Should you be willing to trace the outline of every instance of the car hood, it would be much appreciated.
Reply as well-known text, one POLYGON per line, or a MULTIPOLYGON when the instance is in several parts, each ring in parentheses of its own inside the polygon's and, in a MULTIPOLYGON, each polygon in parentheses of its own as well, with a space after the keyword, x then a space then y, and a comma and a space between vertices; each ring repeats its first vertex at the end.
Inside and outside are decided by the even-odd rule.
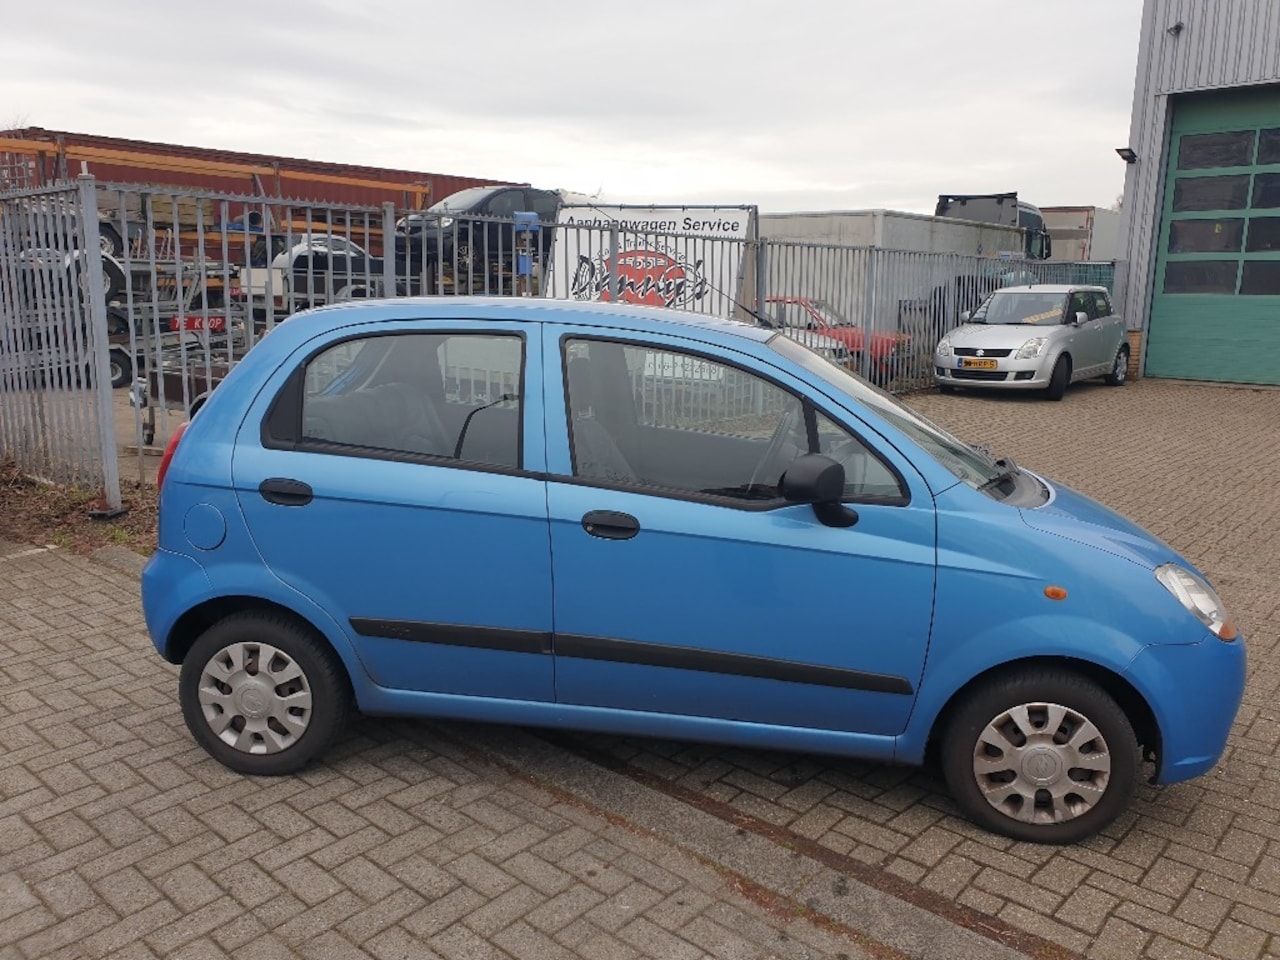
POLYGON ((1087 497, 1067 488, 1044 480, 1051 493, 1051 501, 1039 507, 1019 509, 1023 519, 1029 527, 1116 555, 1150 569, 1170 561, 1189 566, 1171 547, 1136 524, 1110 509, 1087 497))
POLYGON ((1063 328, 1059 326, 1053 326, 988 324, 965 324, 955 329, 946 335, 953 348, 957 346, 977 348, 1017 349, 1033 337, 1051 337, 1063 328))

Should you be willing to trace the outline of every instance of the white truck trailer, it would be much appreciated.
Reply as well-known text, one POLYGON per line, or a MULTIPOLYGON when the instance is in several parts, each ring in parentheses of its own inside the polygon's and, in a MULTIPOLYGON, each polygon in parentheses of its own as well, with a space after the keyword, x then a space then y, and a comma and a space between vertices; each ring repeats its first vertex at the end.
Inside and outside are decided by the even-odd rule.
POLYGON ((1051 236, 1055 260, 1101 262, 1114 261, 1118 255, 1120 212, 1091 206, 1042 207, 1045 224, 1051 236))

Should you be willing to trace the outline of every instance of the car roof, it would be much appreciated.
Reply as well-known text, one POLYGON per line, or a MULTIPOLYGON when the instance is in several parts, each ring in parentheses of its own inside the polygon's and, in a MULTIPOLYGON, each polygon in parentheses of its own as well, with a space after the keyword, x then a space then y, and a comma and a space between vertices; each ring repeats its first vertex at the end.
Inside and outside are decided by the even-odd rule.
POLYGON ((293 329, 305 323, 309 328, 321 322, 336 326, 334 314, 341 313, 345 322, 363 323, 390 320, 482 320, 551 323, 563 322, 604 329, 622 326, 638 331, 684 333, 695 331, 764 342, 776 335, 776 330, 738 320, 665 308, 622 303, 592 302, 537 298, 450 296, 423 296, 378 300, 352 301, 320 307, 288 318, 281 326, 293 329))
POLYGON ((1005 287, 1000 288, 993 292, 1000 293, 1026 293, 1030 292, 1054 294, 1066 294, 1074 292, 1108 292, 1105 287, 1097 285, 1075 284, 1031 284, 1005 287))

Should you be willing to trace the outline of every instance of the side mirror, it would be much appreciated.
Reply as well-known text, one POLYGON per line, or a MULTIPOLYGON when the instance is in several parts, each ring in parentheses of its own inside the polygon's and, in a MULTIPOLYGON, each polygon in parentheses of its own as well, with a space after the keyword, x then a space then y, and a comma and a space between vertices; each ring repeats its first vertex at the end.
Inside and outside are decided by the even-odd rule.
POLYGON ((1088 322, 1089 318, 1088 313, 1081 311, 1077 311, 1074 315, 1074 323, 1078 325, 1088 322))
POLYGON ((845 471, 841 464, 821 454, 805 454, 793 461, 781 478, 780 489, 783 496, 790 503, 810 503, 820 522, 830 527, 848 527, 856 524, 859 518, 857 512, 841 504, 845 483, 845 471))
POLYGON ((967 310, 964 311, 959 314, 959 319, 961 323, 966 323, 970 320, 971 312, 967 310))

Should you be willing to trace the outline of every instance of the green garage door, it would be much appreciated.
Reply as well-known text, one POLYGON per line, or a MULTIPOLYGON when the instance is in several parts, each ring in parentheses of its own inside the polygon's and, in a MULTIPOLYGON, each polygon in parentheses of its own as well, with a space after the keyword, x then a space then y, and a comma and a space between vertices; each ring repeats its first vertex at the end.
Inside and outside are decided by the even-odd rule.
POLYGON ((1145 366, 1149 376, 1280 385, 1280 87, 1265 87, 1258 90, 1184 96, 1176 99, 1145 366))

